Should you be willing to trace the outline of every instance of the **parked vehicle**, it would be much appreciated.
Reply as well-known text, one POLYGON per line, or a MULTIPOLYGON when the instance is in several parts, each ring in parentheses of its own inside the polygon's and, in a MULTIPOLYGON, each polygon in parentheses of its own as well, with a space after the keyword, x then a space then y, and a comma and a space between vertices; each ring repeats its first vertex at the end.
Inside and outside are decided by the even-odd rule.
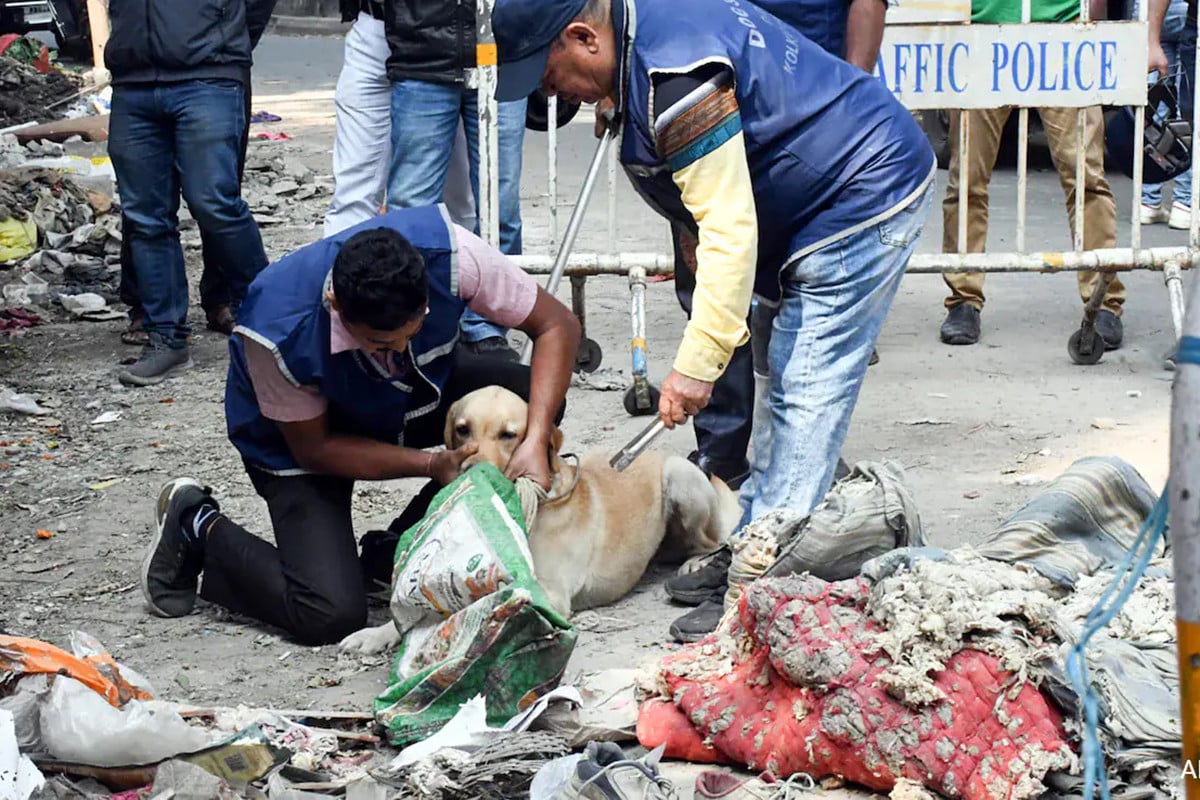
POLYGON ((14 33, 23 34, 40 31, 50 32, 54 38, 61 56, 72 59, 91 60, 91 47, 86 0, 0 0, 0 33, 14 33))

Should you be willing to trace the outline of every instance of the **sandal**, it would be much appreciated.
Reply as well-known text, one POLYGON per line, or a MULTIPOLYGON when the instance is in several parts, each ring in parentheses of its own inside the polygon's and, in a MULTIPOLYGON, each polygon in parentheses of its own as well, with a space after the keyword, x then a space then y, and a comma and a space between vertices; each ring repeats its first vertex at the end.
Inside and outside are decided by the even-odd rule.
POLYGON ((138 346, 144 346, 149 342, 148 335, 143 326, 143 319, 140 315, 135 317, 131 317, 129 325, 121 334, 121 342, 127 345, 138 346))

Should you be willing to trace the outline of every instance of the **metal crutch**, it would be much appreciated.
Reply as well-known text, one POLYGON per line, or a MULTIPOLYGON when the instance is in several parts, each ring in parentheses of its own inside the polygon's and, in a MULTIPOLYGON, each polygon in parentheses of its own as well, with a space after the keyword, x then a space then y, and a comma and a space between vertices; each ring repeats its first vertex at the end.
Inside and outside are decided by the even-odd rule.
MULTIPOLYGON (((570 217, 550 274, 545 285, 545 291, 553 295, 557 291, 566 267, 569 256, 581 227, 584 215, 607 151, 613 139, 611 126, 612 118, 611 114, 607 117, 610 125, 606 126, 588 170, 575 207, 570 217)), ((589 352, 599 354, 599 345, 585 336, 580 343, 580 353, 589 352)), ((529 365, 532 357, 532 340, 527 340, 522 350, 520 364, 529 365)), ((599 363, 596 357, 595 366, 599 363)), ((577 357, 577 364, 581 363, 577 357)))

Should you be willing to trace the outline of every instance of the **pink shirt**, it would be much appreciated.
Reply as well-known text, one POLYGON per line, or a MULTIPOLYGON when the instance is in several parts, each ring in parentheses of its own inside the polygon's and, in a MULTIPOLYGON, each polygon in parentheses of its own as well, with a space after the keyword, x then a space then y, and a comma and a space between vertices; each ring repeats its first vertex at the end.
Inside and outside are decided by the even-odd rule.
MULTIPOLYGON (((517 327, 527 319, 536 301, 537 285, 532 278, 497 250, 464 228, 454 225, 453 230, 457 244, 459 297, 477 314, 503 327, 517 327)), ((261 413, 267 418, 281 422, 295 422, 315 419, 325 413, 328 403, 315 386, 296 386, 285 377, 269 348, 242 336, 248 370, 261 413)), ((359 345, 343 324, 337 311, 331 309, 330 349, 332 354, 358 349, 359 345)), ((391 374, 395 374, 394 352, 373 355, 391 374)))

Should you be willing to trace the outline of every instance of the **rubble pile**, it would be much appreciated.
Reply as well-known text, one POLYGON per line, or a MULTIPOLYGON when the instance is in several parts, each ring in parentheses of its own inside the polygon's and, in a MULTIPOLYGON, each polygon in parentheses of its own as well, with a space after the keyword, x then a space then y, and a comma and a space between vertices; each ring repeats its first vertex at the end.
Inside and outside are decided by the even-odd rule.
POLYGON ((248 153, 242 192, 259 225, 292 224, 307 224, 319 221, 324 215, 328 197, 332 192, 332 182, 330 178, 316 175, 309 167, 273 142, 253 142, 248 153))
MULTIPOLYGON (((0 140, 0 226, 12 219, 36 228, 36 241, 32 241, 32 251, 15 258, 15 273, 2 282, 11 286, 19 282, 28 287, 34 284, 48 294, 50 284, 61 294, 71 295, 90 292, 115 300, 120 268, 121 225, 111 197, 107 192, 88 188, 88 180, 38 165, 41 159, 63 157, 63 146, 51 143, 22 147, 9 135, 0 140)), ((5 300, 12 305, 41 302, 37 289, 26 288, 9 291, 6 285, 5 300)))
POLYGON ((45 74, 32 67, 6 56, 0 56, 0 129, 33 121, 43 122, 60 117, 66 109, 65 104, 49 110, 50 105, 78 93, 82 86, 82 80, 76 76, 54 69, 45 74))

